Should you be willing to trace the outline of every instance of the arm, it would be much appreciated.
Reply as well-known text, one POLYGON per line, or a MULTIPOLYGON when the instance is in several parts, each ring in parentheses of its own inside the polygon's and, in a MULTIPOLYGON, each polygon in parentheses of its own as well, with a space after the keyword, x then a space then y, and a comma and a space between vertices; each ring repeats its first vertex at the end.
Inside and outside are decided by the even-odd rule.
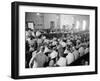
POLYGON ((32 68, 34 63, 35 57, 35 55, 33 55, 29 63, 29 68, 32 68))

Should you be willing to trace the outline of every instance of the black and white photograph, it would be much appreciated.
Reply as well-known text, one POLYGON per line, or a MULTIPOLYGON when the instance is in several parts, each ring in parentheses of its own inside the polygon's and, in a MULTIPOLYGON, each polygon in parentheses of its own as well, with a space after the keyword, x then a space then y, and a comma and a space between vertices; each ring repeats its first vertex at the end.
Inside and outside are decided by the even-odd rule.
POLYGON ((45 3, 17 2, 13 2, 12 5, 12 58, 11 62, 12 66, 12 68, 11 75, 12 73, 12 78, 16 79, 33 78, 49 77, 64 76, 80 75, 93 74, 97 74, 97 7, 91 6, 71 5, 51 4, 45 3))
POLYGON ((28 68, 37 68, 44 67, 42 68, 53 67, 60 67, 77 66, 84 66, 89 65, 89 61, 90 49, 89 51, 90 45, 90 36, 89 28, 90 20, 89 15, 83 15, 65 14, 58 14, 44 13, 36 12, 38 13, 30 12, 26 12, 25 15, 25 45, 26 43, 25 52, 25 67, 28 68))

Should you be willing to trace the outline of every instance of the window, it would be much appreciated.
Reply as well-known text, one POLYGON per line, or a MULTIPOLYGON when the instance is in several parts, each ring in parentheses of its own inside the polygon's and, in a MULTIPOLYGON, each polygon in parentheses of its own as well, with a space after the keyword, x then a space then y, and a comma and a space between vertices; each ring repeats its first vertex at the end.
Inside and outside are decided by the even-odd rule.
POLYGON ((87 21, 83 20, 83 25, 82 30, 85 30, 86 28, 86 22, 87 21))
POLYGON ((79 26, 80 22, 78 21, 76 21, 76 29, 79 29, 79 26))

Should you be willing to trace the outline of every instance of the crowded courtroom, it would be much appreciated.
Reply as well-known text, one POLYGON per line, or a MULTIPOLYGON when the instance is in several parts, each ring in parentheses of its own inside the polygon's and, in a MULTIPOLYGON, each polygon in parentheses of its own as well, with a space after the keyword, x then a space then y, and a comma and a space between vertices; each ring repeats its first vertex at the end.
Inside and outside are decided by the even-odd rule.
POLYGON ((41 68, 58 67, 64 67, 87 66, 90 64, 89 59, 90 54, 89 47, 90 49, 90 44, 89 23, 89 15, 87 15, 81 14, 83 15, 77 14, 72 14, 54 13, 50 13, 32 12, 25 12, 25 68, 41 68))

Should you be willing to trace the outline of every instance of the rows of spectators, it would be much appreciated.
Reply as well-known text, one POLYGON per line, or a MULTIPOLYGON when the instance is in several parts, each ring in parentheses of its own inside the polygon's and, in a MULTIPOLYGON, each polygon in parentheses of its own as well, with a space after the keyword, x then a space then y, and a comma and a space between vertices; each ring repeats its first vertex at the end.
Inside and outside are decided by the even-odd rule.
MULTIPOLYGON (((55 36, 49 37, 48 34, 46 36, 39 31, 38 30, 36 31, 32 31, 34 30, 27 29, 26 32, 26 38, 25 42, 26 44, 25 61, 25 67, 28 68, 46 67, 61 67, 68 66, 70 65, 81 57, 87 54, 89 54, 89 32, 77 33, 65 33, 58 37, 55 36)), ((83 65, 89 65, 89 61, 84 59, 82 60, 80 60, 80 64, 83 65)))

